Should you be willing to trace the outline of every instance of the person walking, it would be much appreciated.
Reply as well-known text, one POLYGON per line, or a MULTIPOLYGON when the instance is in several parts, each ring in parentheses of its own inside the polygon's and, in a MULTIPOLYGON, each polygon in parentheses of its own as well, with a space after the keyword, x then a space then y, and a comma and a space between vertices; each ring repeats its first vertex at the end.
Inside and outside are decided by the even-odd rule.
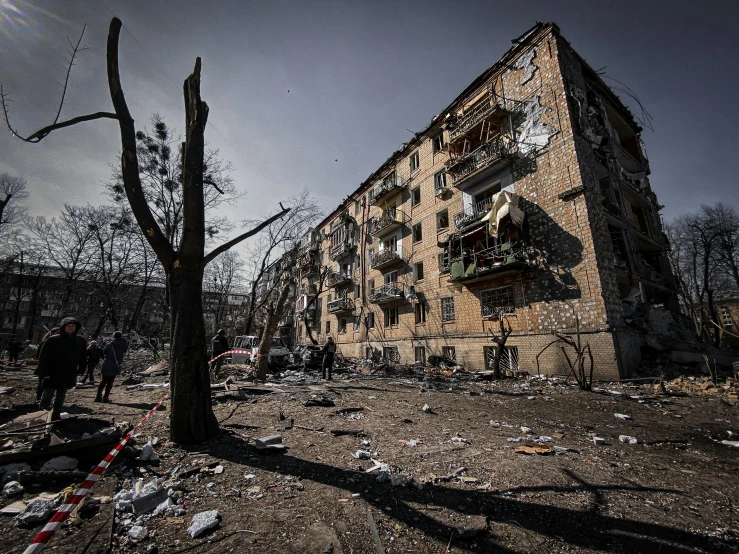
POLYGON ((103 350, 99 347, 97 342, 93 340, 90 343, 87 353, 87 372, 83 377, 80 384, 84 384, 89 379, 90 385, 95 385, 94 371, 99 364, 103 356, 103 350))
MULTIPOLYGON (((47 332, 39 344, 37 351, 35 356, 36 360, 40 360, 41 351, 48 338, 55 335, 59 334, 59 327, 55 327, 47 332)), ((38 364, 34 373, 38 378, 38 382, 36 394, 36 403, 40 403, 43 386, 43 378, 40 373, 40 364, 38 364)))
POLYGON ((332 380, 332 371, 335 352, 336 354, 337 347, 332 337, 329 336, 323 348, 322 375, 323 379, 332 380))
POLYGON ((228 341, 225 335, 225 331, 221 328, 211 340, 211 359, 215 359, 211 363, 210 367, 211 381, 214 380, 220 370, 226 357, 221 354, 226 353, 229 349, 228 341))
POLYGON ((20 353, 23 350, 22 343, 14 337, 12 337, 8 346, 9 363, 17 364, 18 362, 20 353))
POLYGON ((104 359, 101 370, 101 379, 96 398, 95 397, 94 402, 99 402, 110 403, 110 393, 116 376, 120 374, 124 356, 128 349, 127 341, 122 336, 121 331, 115 331, 112 341, 106 344, 103 349, 103 353, 104 359))
POLYGON ((40 408, 47 410, 52 409, 51 416, 52 421, 60 419, 60 415, 68 389, 76 387, 77 375, 86 371, 87 353, 86 339, 77 335, 82 324, 74 318, 68 317, 61 321, 59 335, 49 336, 44 343, 39 356, 39 363, 37 371, 41 381, 40 408))

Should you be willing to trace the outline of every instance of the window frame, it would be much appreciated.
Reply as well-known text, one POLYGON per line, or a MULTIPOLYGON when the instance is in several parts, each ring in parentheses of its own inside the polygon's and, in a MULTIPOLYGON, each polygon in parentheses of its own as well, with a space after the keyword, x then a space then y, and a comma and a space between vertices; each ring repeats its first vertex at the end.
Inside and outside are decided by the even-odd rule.
POLYGON ((446 209, 441 210, 436 213, 436 227, 437 233, 443 232, 448 230, 449 228, 450 221, 448 208, 444 208, 446 209), (440 226, 441 218, 442 215, 445 215, 446 219, 446 226, 444 227, 440 226))
POLYGON ((447 190, 446 175, 446 170, 441 170, 434 173, 434 187, 435 193, 441 190, 447 190), (442 181, 441 185, 437 182, 440 180, 442 181), (438 178, 441 177, 441 179, 438 178))
POLYGON ((414 275, 414 283, 424 282, 424 264, 423 260, 418 262, 414 263, 413 269, 414 275), (421 274, 419 278, 419 273, 421 274), (420 267, 420 273, 419 271, 420 267))
POLYGON ((419 301, 414 307, 415 325, 422 325, 426 324, 427 320, 427 303, 424 301, 419 301))
POLYGON ((414 359, 416 364, 421 364, 426 365, 426 348, 423 346, 415 346, 414 349, 414 359), (419 357, 419 353, 422 355, 419 357))
POLYGON ((440 298, 441 315, 441 319, 442 323, 453 322, 456 318, 455 304, 454 300, 454 296, 448 296, 440 298), (445 310, 445 303, 448 303, 451 302, 451 310, 448 305, 445 310), (451 317, 448 315, 451 314, 451 317))
POLYGON ((421 203, 421 189, 420 184, 419 186, 412 189, 411 190, 411 207, 415 207, 421 203))
POLYGON ((422 225, 422 221, 412 226, 412 238, 413 244, 417 244, 422 242, 423 238, 422 225))
POLYGON ((399 312, 398 307, 389 307, 383 309, 384 321, 384 328, 395 328, 399 326, 399 312), (394 314, 394 317, 390 317, 390 314, 394 314))
POLYGON ((420 168, 420 150, 415 150, 417 151, 413 152, 409 158, 409 168, 411 173, 417 172, 420 168))
POLYGON ((326 320, 325 329, 325 334, 328 335, 331 331, 331 322, 330 320, 326 320))
POLYGON ((456 356, 456 345, 443 345, 442 348, 442 356, 447 358, 455 362, 457 361, 456 356))
POLYGON ((444 134, 442 130, 430 140, 432 140, 432 149, 433 153, 442 152, 446 144, 444 140, 444 134), (437 143, 438 140, 438 145, 437 143))
POLYGON ((489 320, 499 318, 502 312, 502 316, 511 316, 516 315, 515 293, 513 285, 506 285, 508 286, 490 288, 480 291, 481 318, 489 320), (485 296, 490 296, 489 300, 488 313, 486 313, 486 305, 485 296), (505 311, 507 308, 512 308, 512 311, 505 311), (496 303, 499 299, 504 301, 496 303), (508 295, 510 301, 508 302, 508 295))

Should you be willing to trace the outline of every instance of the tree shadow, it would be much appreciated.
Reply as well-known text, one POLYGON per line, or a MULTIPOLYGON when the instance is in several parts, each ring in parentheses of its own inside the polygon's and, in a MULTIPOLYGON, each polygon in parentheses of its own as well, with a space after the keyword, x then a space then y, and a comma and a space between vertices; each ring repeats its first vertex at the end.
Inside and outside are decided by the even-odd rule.
POLYGON ((376 474, 347 470, 327 464, 305 460, 291 455, 263 455, 236 436, 222 435, 209 443, 209 453, 213 456, 238 464, 308 480, 343 489, 351 493, 361 493, 364 500, 382 513, 445 543, 453 536, 458 548, 475 553, 511 553, 517 551, 503 545, 491 528, 491 524, 514 522, 524 532, 529 531, 582 548, 634 552, 649 552, 664 549, 677 553, 694 552, 698 549, 717 552, 717 544, 714 539, 679 528, 627 518, 611 517, 600 512, 607 502, 604 493, 618 491, 682 494, 679 490, 647 487, 639 485, 599 485, 589 483, 570 470, 563 470, 577 485, 546 485, 516 488, 505 491, 462 490, 441 485, 427 486, 422 489, 393 487, 388 483, 377 482, 376 474), (526 501, 512 496, 527 492, 562 494, 588 492, 593 495, 593 503, 584 511, 526 501), (437 506, 468 516, 483 516, 486 520, 485 528, 461 534, 456 526, 446 524, 426 514, 412 504, 437 506), (392 507, 391 513, 385 510, 386 505, 392 507))

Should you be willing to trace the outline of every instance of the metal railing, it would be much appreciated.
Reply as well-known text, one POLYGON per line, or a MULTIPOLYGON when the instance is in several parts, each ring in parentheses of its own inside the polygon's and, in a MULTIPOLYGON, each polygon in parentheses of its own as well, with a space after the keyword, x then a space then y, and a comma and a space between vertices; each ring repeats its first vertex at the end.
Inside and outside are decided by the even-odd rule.
POLYGON ((403 260, 397 251, 393 250, 384 250, 373 254, 370 258, 370 264, 371 268, 375 269, 384 265, 394 262, 403 260))
POLYGON ((410 220, 403 211, 397 209, 384 210, 381 216, 372 220, 370 226, 370 234, 376 235, 396 229, 406 224, 410 220))
POLYGON ((332 260, 342 255, 347 253, 353 249, 356 245, 352 239, 348 239, 331 245, 329 249, 329 255, 332 260))
POLYGON ((352 277, 351 273, 343 272, 332 272, 327 278, 327 284, 329 287, 333 287, 352 282, 352 277))
POLYGON ((487 213, 492 205, 492 198, 487 198, 476 203, 470 206, 465 207, 462 212, 455 215, 453 219, 455 227, 458 231, 476 222, 487 213))
POLYGON ((345 298, 340 298, 327 303, 327 310, 329 314, 351 311, 354 309, 354 304, 353 300, 345 298))
POLYGON ((471 152, 454 160, 447 170, 448 175, 450 175, 452 182, 455 186, 472 174, 507 158, 511 153, 509 148, 503 140, 502 136, 498 135, 483 143, 471 152))
POLYGON ((370 301, 376 303, 386 301, 405 299, 405 290, 404 286, 397 283, 388 283, 378 287, 376 287, 370 290, 370 301))
POLYGON ((388 194, 396 191, 402 188, 403 184, 402 178, 394 172, 384 178, 382 182, 370 191, 369 198, 370 204, 374 204, 388 194))
POLYGON ((489 92, 483 99, 478 102, 473 109, 457 118, 450 127, 450 142, 455 140, 497 111, 502 114, 506 113, 504 109, 495 103, 495 97, 489 92))

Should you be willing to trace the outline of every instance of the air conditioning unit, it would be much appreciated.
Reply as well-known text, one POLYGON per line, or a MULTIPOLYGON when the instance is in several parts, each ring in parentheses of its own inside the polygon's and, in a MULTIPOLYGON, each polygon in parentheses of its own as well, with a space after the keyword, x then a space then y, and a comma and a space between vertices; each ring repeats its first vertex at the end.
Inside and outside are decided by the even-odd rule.
POLYGON ((435 195, 437 198, 441 198, 443 199, 447 198, 452 195, 451 194, 451 190, 450 190, 446 187, 440 187, 435 190, 435 195))

